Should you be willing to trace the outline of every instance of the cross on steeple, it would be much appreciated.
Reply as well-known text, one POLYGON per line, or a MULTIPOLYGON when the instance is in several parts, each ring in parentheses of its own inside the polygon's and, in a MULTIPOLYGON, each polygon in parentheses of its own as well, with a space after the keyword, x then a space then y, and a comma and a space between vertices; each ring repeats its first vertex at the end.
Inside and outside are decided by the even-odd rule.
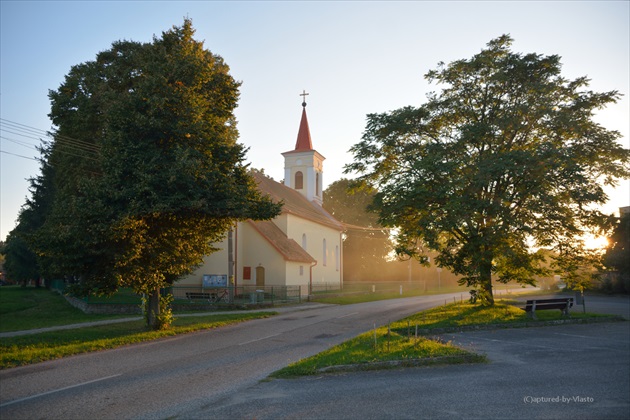
POLYGON ((306 107, 305 97, 310 94, 308 93, 306 93, 304 89, 302 94, 298 95, 303 97, 302 107, 306 107))

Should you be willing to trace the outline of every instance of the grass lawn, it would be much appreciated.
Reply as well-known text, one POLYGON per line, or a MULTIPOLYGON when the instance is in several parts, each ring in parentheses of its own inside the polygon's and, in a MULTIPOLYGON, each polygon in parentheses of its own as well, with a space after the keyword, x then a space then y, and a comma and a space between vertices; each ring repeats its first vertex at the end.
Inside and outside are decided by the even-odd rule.
MULTIPOLYGON (((443 288, 439 290, 431 290, 426 292, 421 289, 407 289, 403 284, 403 292, 401 295, 399 291, 382 291, 359 293, 349 293, 345 294, 332 292, 319 294, 314 294, 313 300, 320 303, 337 304, 343 305, 383 300, 403 298, 418 296, 432 295, 448 293, 455 293, 460 292, 468 297, 468 289, 464 287, 459 287, 443 288)), ((394 284, 393 288, 397 287, 394 284)))
MULTIPOLYGON (((403 365, 413 365, 412 361, 427 361, 423 364, 444 364, 485 362, 485 356, 477 355, 443 342, 433 340, 416 334, 416 329, 425 330, 449 328, 457 328, 476 325, 521 325, 526 322, 543 324, 545 321, 562 319, 560 310, 537 311, 538 321, 532 321, 523 310, 518 307, 499 301, 492 307, 484 307, 467 303, 453 303, 418 313, 385 326, 363 334, 323 352, 290 365, 273 373, 270 377, 283 378, 316 374, 329 367, 351 365, 360 369, 378 369, 393 366, 381 362, 398 361, 403 365)), ((573 313, 572 318, 608 317, 604 315, 573 313)))
POLYGON ((363 334, 316 355, 299 361, 271 374, 270 377, 281 378, 288 378, 316 374, 327 368, 339 366, 353 366, 349 369, 381 369, 400 365, 429 364, 448 364, 478 362, 486 362, 485 356, 475 354, 454 346, 449 343, 443 343, 420 336, 416 338, 415 335, 408 336, 397 331, 382 327, 363 334), (400 362, 396 364, 388 365, 382 362, 400 362), (418 363, 424 360, 426 363, 418 363))
POLYGON ((130 315, 116 315, 86 314, 71 305, 58 293, 43 288, 12 286, 2 286, 0 290, 0 332, 6 332, 48 327, 116 318, 130 317, 130 315))
POLYGON ((0 338, 0 369, 35 363, 59 358, 76 354, 113 348, 129 344, 137 343, 201 330, 210 329, 254 319, 265 318, 273 316, 274 312, 250 312, 238 314, 218 314, 214 315, 176 318, 171 329, 163 331, 147 331, 143 321, 124 322, 115 324, 69 330, 64 330, 31 335, 5 338, 0 338))

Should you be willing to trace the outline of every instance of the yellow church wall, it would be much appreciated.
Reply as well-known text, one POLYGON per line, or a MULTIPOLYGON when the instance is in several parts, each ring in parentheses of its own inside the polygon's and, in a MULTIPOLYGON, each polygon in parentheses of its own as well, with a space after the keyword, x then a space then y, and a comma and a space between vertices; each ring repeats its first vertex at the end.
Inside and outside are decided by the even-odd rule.
POLYGON ((284 285, 286 276, 284 260, 278 251, 249 224, 244 223, 239 225, 239 252, 237 257, 238 273, 238 285, 247 286, 256 286, 256 267, 261 266, 265 269, 265 286, 278 285, 284 285), (243 267, 251 267, 251 279, 247 280, 243 279, 243 267))
POLYGON ((309 264, 301 262, 287 262, 285 270, 286 280, 287 286, 301 286, 301 295, 308 295, 309 273, 309 264))
MULTIPOLYGON (((235 273, 237 286, 256 286, 256 267, 261 266, 265 269, 265 286, 279 285, 302 286, 302 294, 308 294, 310 279, 310 263, 286 261, 280 253, 248 223, 239 223, 234 235, 236 264, 235 273), (250 279, 244 279, 244 267, 250 267, 250 279)), ((312 271, 312 283, 342 284, 342 261, 340 237, 339 231, 290 214, 282 214, 273 221, 287 236, 303 246, 303 234, 306 238, 306 250, 317 262, 312 271), (326 239, 326 258, 324 258, 323 240, 326 239)), ((202 265, 190 275, 177 282, 176 286, 188 286, 201 287, 204 274, 228 274, 227 236, 222 242, 214 245, 221 250, 205 257, 202 265)))
POLYGON ((220 250, 204 257, 202 265, 189 275, 183 278, 176 283, 176 286, 197 287, 201 287, 203 282, 203 274, 211 274, 228 275, 228 242, 227 237, 220 243, 214 245, 215 247, 220 248, 220 250))
MULTIPOLYGON (((294 239, 296 242, 304 247, 303 238, 306 237, 306 251, 318 262, 313 268, 313 283, 339 283, 342 281, 341 272, 342 257, 341 253, 340 232, 336 230, 293 215, 288 215, 289 219, 287 236, 294 239), (324 238, 326 241, 326 255, 324 259, 324 238)), ((287 284, 292 284, 299 281, 299 276, 293 272, 291 274, 287 273, 287 284)), ((305 271, 309 270, 309 264, 305 264, 305 271)), ((304 275, 308 278, 308 274, 306 272, 304 275)))

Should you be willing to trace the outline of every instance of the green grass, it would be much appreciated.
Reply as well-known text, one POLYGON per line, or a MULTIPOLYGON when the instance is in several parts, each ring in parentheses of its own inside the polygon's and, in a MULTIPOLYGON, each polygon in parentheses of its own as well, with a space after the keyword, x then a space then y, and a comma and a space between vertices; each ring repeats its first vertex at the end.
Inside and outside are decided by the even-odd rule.
POLYGON ((86 322, 125 317, 130 317, 130 315, 116 315, 86 314, 71 305, 58 293, 42 288, 11 286, 2 286, 0 290, 0 332, 16 331, 86 322))
MULTIPOLYGON (((486 307, 465 302, 445 305, 415 314, 396 323, 392 328, 398 329, 407 327, 407 323, 413 326, 417 325, 422 329, 433 329, 454 328, 477 325, 490 325, 494 324, 511 325, 526 323, 542 323, 546 321, 565 319, 559 310, 536 310, 537 321, 532 320, 520 307, 524 304, 515 301, 505 300, 497 300, 495 305, 491 307, 486 307), (508 303, 514 303, 517 307, 508 303)), ((585 313, 575 311, 570 314, 573 319, 604 317, 608 317, 608 315, 585 313)))
POLYGON ((16 337, 0 338, 0 369, 35 363, 87 352, 102 350, 196 331, 210 329, 254 319, 267 318, 276 314, 272 312, 249 312, 238 314, 218 314, 214 315, 176 318, 171 329, 163 331, 147 331, 143 321, 134 321, 100 326, 50 332, 16 337))
POLYGON ((323 293, 319 295, 317 293, 314 297, 314 300, 319 303, 338 304, 343 305, 385 300, 438 294, 460 292, 468 295, 468 288, 460 287, 443 288, 439 290, 431 290, 426 292, 421 289, 415 289, 407 290, 404 284, 402 296, 399 291, 377 291, 373 293, 368 291, 364 293, 349 293, 345 294, 336 292, 323 293), (329 294, 332 296, 325 296, 329 294))
POLYGON ((299 361, 271 374, 270 377, 281 378, 288 378, 306 375, 315 375, 325 368, 351 366, 351 369, 380 369, 402 365, 429 364, 448 364, 478 362, 486 362, 485 356, 478 355, 459 348, 449 343, 443 343, 422 337, 409 336, 393 330, 389 331, 387 327, 382 327, 363 334, 311 357, 299 361), (391 365, 384 364, 384 362, 398 362, 391 365))
MULTIPOLYGON (((418 313, 392 323, 387 327, 382 327, 363 334, 323 352, 292 364, 274 373, 270 377, 283 378, 317 374, 325 369, 337 366, 349 366, 353 369, 378 369, 392 367, 385 362, 395 361, 403 365, 426 364, 454 364, 486 361, 485 356, 475 354, 446 343, 416 335, 416 327, 423 332, 427 330, 455 328, 478 325, 515 326, 524 323, 543 323, 550 320, 563 319, 559 310, 537 311, 538 321, 532 321, 521 308, 499 301, 492 307, 485 307, 468 303, 455 303, 442 306, 418 313)), ((570 318, 582 318, 607 317, 604 315, 573 313, 570 318)))

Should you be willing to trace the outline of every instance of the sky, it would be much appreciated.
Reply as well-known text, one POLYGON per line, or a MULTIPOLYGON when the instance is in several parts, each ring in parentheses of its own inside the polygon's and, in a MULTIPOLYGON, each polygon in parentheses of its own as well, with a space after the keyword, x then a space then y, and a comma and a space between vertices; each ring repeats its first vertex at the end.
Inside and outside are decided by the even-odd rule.
MULTIPOLYGON (((313 147, 324 156, 324 187, 345 176, 342 169, 353 160, 349 149, 361 140, 367 114, 386 112, 409 105, 418 106, 425 102, 427 93, 440 90, 423 77, 439 63, 469 58, 483 49, 489 41, 507 33, 514 38, 513 51, 562 56, 563 76, 571 79, 588 75, 593 91, 618 90, 624 97, 617 103, 594 116, 602 126, 622 133, 621 144, 630 149, 630 69, 630 1, 337 1, 192 1, 0 1, 0 119, 0 241, 14 228, 18 213, 29 193, 27 179, 39 174, 37 144, 53 126, 47 116, 51 108, 47 92, 58 88, 73 65, 93 60, 98 52, 108 49, 115 40, 148 41, 190 17, 198 40, 203 41, 206 49, 224 58, 233 77, 242 82, 237 117, 241 143, 248 147, 247 161, 278 181, 284 177, 282 152, 294 149, 300 120, 303 89, 309 92, 307 110, 313 147), (21 136, 25 131, 6 128, 17 124, 32 128, 29 136, 21 136)), ((630 203, 630 184, 626 179, 615 189, 608 189, 610 200, 603 210, 609 214, 630 203)))

